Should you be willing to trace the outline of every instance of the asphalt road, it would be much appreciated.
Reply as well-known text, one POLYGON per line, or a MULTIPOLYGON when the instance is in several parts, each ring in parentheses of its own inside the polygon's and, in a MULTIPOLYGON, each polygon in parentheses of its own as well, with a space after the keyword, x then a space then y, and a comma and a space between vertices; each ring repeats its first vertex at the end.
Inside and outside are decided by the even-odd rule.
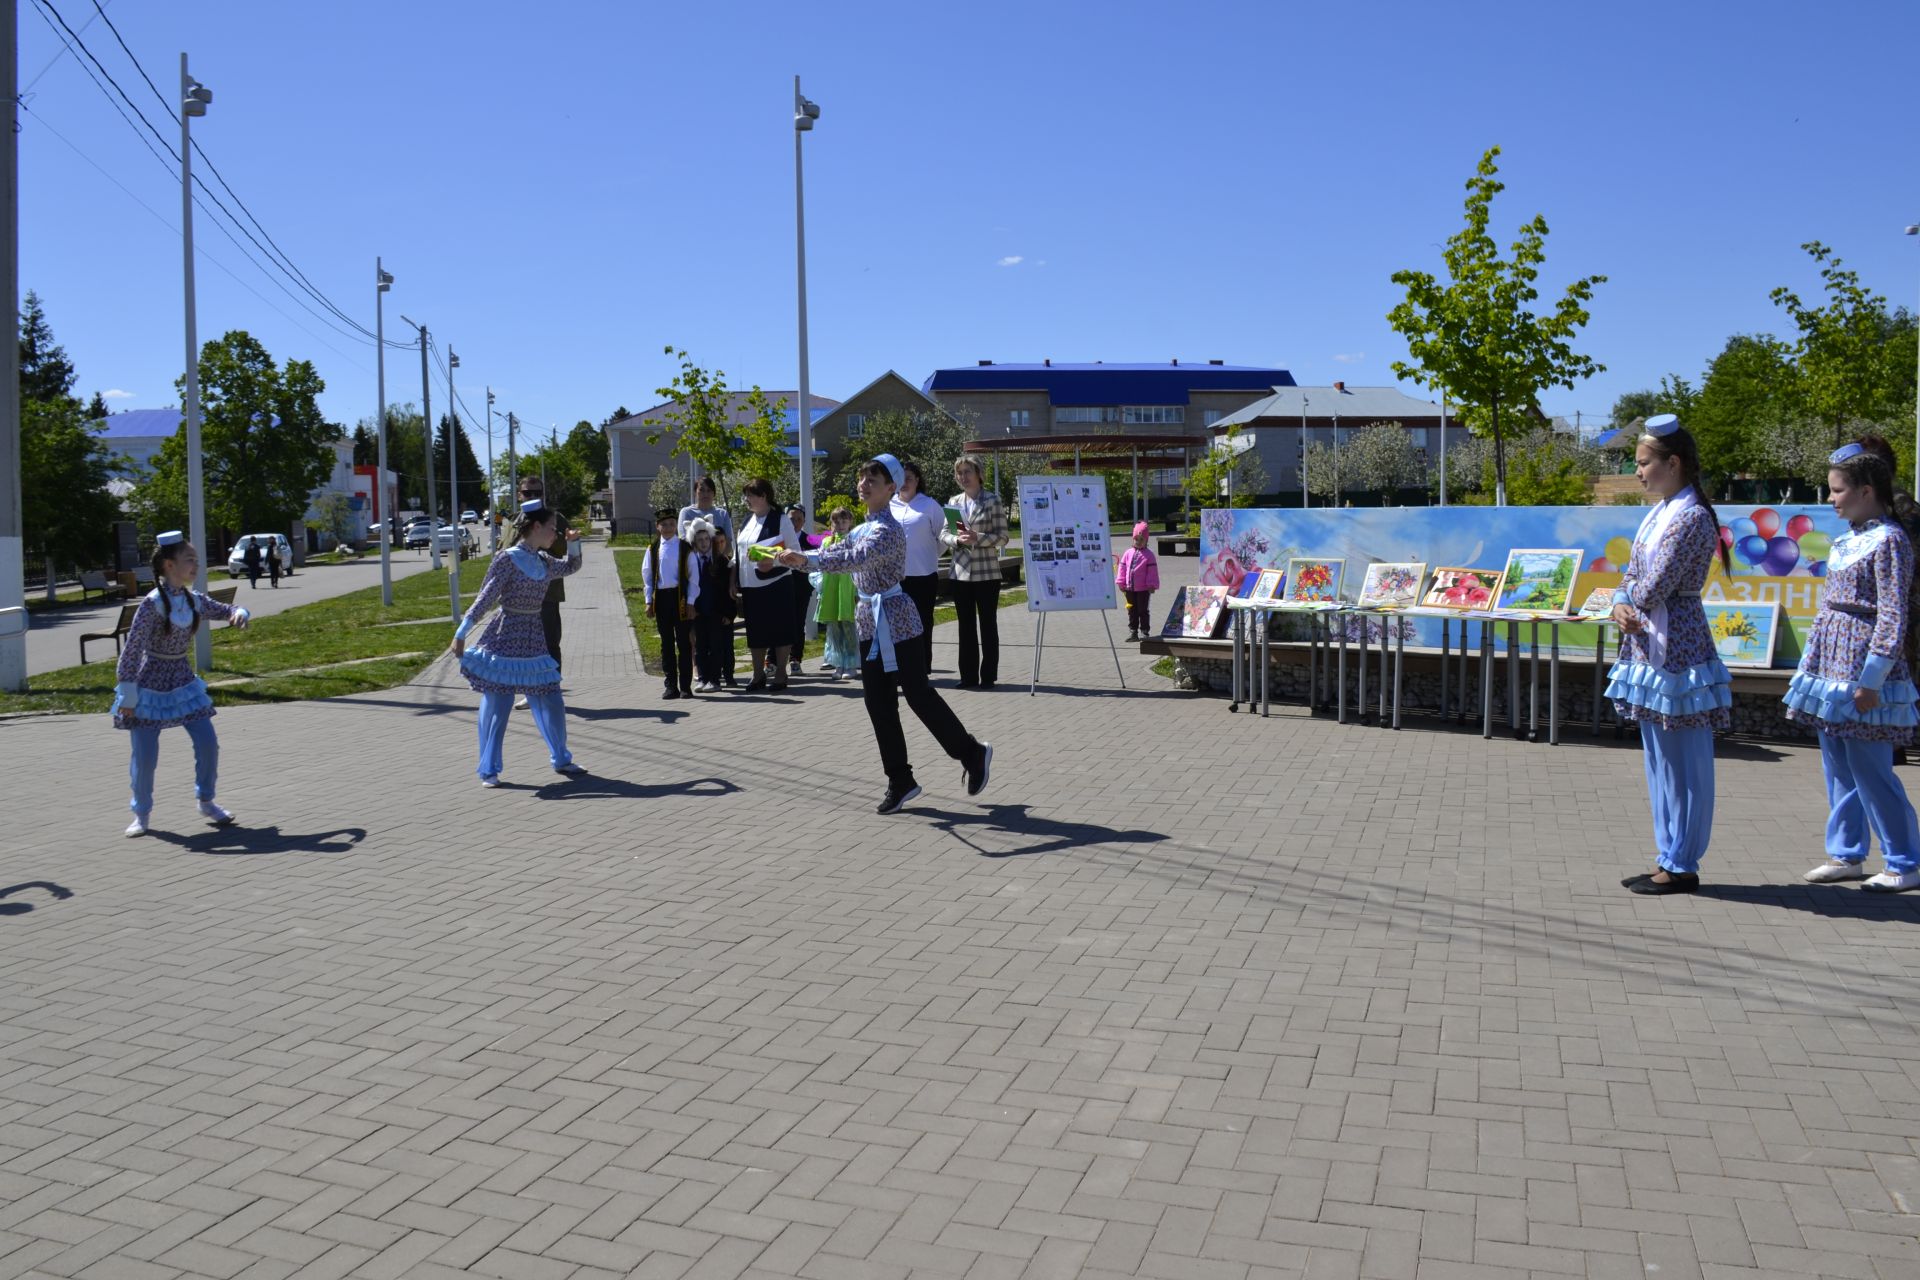
MULTIPOLYGON (((348 564, 315 563, 282 578, 278 589, 271 587, 264 572, 257 587, 248 587, 245 578, 231 579, 222 565, 209 574, 209 587, 223 587, 238 582, 240 589, 236 599, 255 616, 268 616, 290 608, 379 584, 380 565, 376 554, 348 564)), ((27 638, 27 672, 30 676, 73 665, 79 661, 78 638, 81 634, 111 631, 123 602, 115 601, 93 606, 32 613, 27 638)), ((390 559, 395 580, 430 569, 428 552, 394 550, 390 559)), ((89 662, 113 660, 113 643, 103 641, 88 645, 89 662)), ((484 525, 469 526, 483 554, 487 545, 484 525)))

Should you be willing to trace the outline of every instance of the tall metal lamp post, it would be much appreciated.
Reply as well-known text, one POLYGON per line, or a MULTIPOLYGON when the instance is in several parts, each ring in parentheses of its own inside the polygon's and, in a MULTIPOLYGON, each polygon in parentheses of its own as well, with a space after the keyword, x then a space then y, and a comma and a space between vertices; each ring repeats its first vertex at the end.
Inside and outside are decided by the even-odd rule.
POLYGON ((812 439, 808 342, 806 266, 804 228, 804 200, 801 135, 811 131, 820 115, 820 107, 800 94, 800 76, 794 77, 794 107, 793 122, 795 146, 796 221, 798 323, 799 403, 796 414, 801 504, 806 510, 809 527, 814 518, 812 439))
POLYGON ((488 453, 486 478, 487 504, 487 519, 490 533, 489 552, 497 551, 499 538, 498 497, 494 472, 492 425, 494 413, 495 395, 488 387, 485 395, 487 410, 487 441, 488 453))
MULTIPOLYGON (((200 561, 195 580, 196 589, 204 592, 207 585, 207 549, 203 483, 201 421, 193 241, 190 120, 204 116, 213 93, 189 75, 187 54, 182 52, 180 62, 181 144, 181 176, 183 220, 183 268, 186 358, 183 397, 188 475, 189 535, 200 561)), ((211 668, 211 629, 196 628, 195 643, 196 665, 203 670, 211 668)))
POLYGON ((448 356, 449 476, 449 524, 454 533, 449 551, 449 587, 452 618, 457 624, 461 616, 459 575, 463 552, 463 541, 466 530, 460 515, 462 509, 459 503, 458 488, 457 446, 460 429, 453 376, 460 363, 458 357, 449 344, 448 356))
MULTIPOLYGON (((1916 396, 1916 450, 1915 473, 1915 489, 1916 497, 1920 497, 1920 395, 1916 396)), ((1910 224, 1905 227, 1904 234, 1908 236, 1920 236, 1920 224, 1910 224)))
POLYGON ((378 469, 375 481, 375 508, 379 515, 382 597, 384 606, 393 606, 393 594, 390 560, 391 536, 394 520, 386 488, 389 460, 388 456, 387 421, 384 380, 384 296, 394 283, 394 277, 383 269, 380 258, 376 256, 376 329, 378 469))

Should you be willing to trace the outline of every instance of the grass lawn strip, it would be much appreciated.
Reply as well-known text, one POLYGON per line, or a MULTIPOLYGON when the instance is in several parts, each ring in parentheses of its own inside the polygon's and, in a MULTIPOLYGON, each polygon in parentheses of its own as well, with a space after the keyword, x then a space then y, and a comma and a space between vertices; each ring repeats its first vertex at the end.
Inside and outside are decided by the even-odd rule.
MULTIPOLYGON (((245 631, 217 624, 213 631, 214 669, 203 676, 220 684, 214 698, 216 706, 315 699, 388 689, 412 679, 450 642, 452 634, 446 575, 427 571, 394 582, 394 606, 384 608, 377 585, 254 620, 245 631), (418 627, 382 625, 417 621, 418 627)), ((111 706, 117 664, 100 661, 30 676, 28 693, 0 693, 0 715, 25 712, 104 713, 111 706)), ((462 605, 470 604, 484 578, 489 560, 478 556, 461 564, 462 605)))

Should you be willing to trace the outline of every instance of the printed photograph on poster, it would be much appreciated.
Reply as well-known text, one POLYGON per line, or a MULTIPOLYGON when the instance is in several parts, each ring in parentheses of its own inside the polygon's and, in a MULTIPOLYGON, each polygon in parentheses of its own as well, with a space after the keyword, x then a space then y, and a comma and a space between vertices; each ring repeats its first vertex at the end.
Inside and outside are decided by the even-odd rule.
POLYGON ((1424 607, 1461 610, 1477 610, 1490 608, 1499 593, 1502 576, 1501 571, 1462 567, 1442 567, 1435 569, 1429 589, 1421 602, 1424 607))
POLYGON ((1105 482, 1091 476, 1069 482, 1040 477, 1022 477, 1017 487, 1024 547, 1032 571, 1027 603, 1029 612, 1111 608, 1117 600, 1107 523, 1105 482))
POLYGON ((1497 602, 1496 608, 1528 613, 1565 615, 1569 611, 1571 594, 1582 556, 1579 549, 1514 549, 1510 551, 1497 602))
POLYGON ((1772 665, 1777 635, 1779 605, 1775 604, 1757 604, 1719 602, 1704 604, 1709 629, 1716 651, 1726 666, 1767 668, 1772 665))
POLYGON ((1283 600, 1288 603, 1330 603, 1339 601, 1345 561, 1341 559, 1323 559, 1293 558, 1287 565, 1283 600))
POLYGON ((1385 608, 1406 608, 1417 604, 1426 567, 1425 562, 1375 562, 1367 566, 1357 603, 1362 607, 1385 608))

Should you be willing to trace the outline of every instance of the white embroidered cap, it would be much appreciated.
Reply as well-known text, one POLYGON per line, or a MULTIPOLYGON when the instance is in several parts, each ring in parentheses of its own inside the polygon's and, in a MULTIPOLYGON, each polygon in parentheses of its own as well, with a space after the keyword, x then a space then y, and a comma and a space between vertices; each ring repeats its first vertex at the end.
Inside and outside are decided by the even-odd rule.
POLYGON ((523 515, 531 515, 542 511, 545 507, 544 498, 538 498, 520 503, 519 509, 523 515))
POLYGON ((1671 435, 1680 430, 1681 425, 1677 415, 1669 413, 1647 418, 1643 425, 1644 433, 1657 439, 1671 435))
POLYGON ((155 539, 156 547, 165 547, 175 545, 185 541, 185 534, 178 530, 161 532, 155 539))

